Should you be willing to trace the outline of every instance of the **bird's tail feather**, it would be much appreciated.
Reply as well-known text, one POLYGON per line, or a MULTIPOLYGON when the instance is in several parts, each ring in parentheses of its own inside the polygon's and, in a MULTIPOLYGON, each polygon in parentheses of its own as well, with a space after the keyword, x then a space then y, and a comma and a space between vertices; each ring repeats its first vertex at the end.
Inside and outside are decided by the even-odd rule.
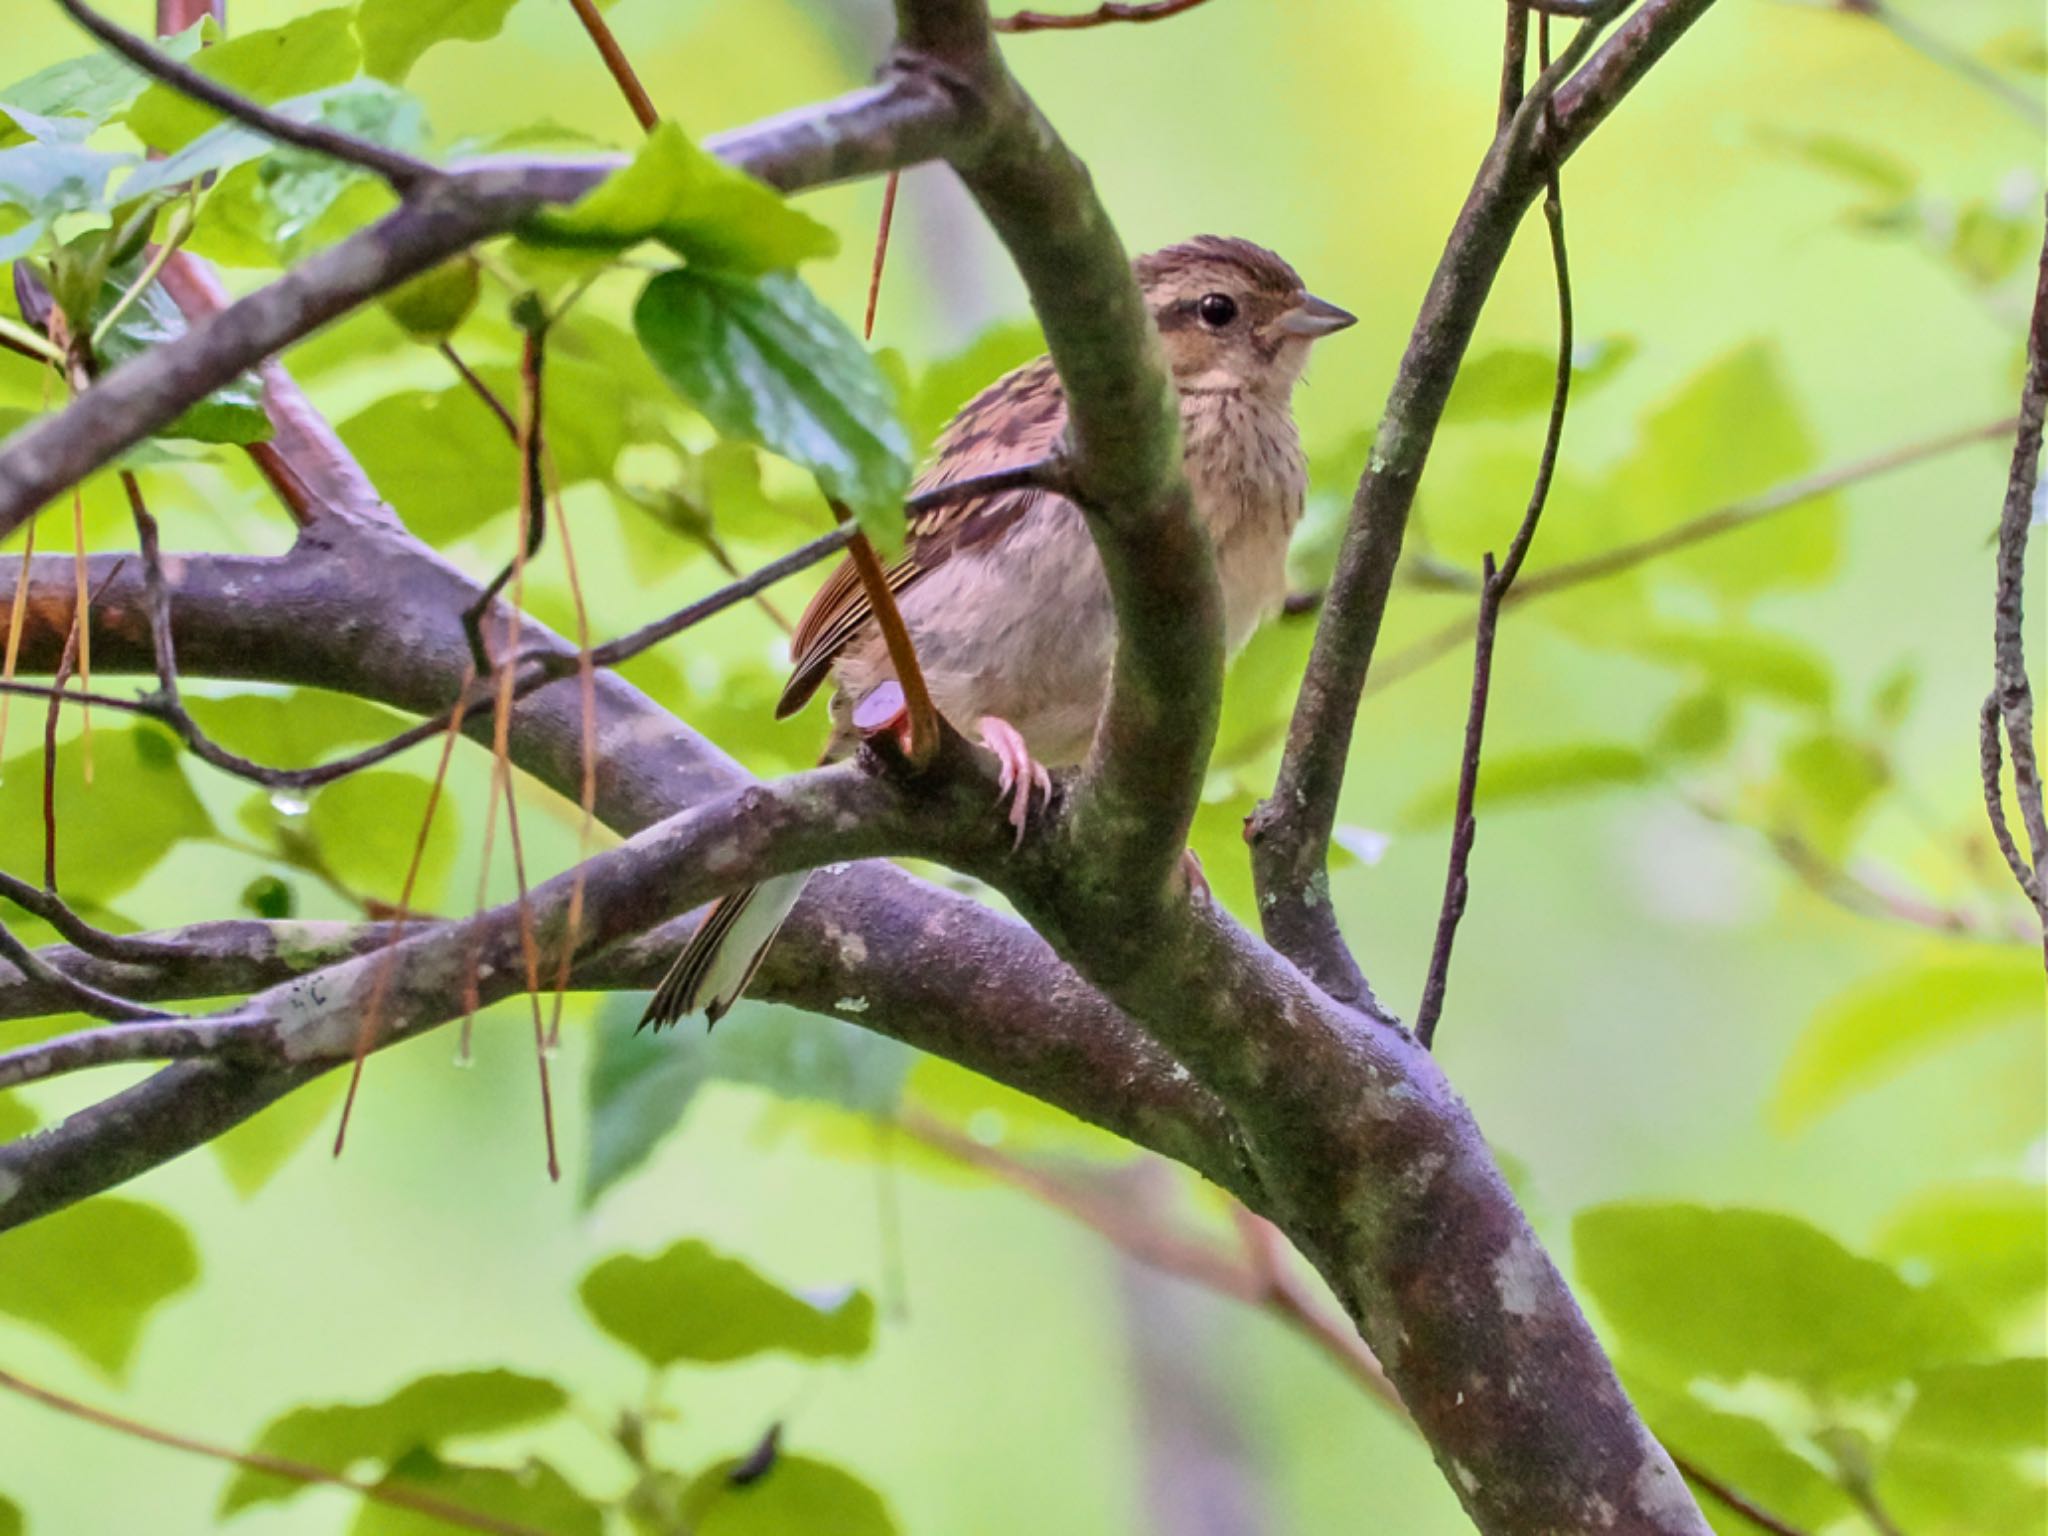
POLYGON ((777 877, 715 901, 655 992, 642 1019, 641 1027, 663 1028, 700 1009, 706 1013, 708 1024, 714 1025, 746 990, 779 930, 796 903, 808 879, 808 871, 777 877))

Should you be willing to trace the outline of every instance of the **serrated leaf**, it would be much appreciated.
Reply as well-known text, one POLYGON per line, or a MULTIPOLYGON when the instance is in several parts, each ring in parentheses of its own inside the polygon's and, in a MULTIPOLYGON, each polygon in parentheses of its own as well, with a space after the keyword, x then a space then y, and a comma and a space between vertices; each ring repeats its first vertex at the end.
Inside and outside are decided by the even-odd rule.
POLYGON ((705 1084, 719 1080, 746 1083, 787 1098, 833 1104, 875 1115, 893 1109, 915 1052, 894 1040, 840 1021, 788 1009, 753 1007, 735 1027, 703 1034, 637 1032, 631 1027, 640 1005, 630 999, 604 1011, 586 1084, 591 1143, 582 1196, 586 1206, 644 1162, 654 1148, 682 1119, 705 1084))
POLYGON ((1617 1203, 1581 1211, 1572 1228, 1577 1274, 1621 1342, 1623 1355, 1678 1383, 1700 1376, 1736 1381, 1751 1374, 1781 1378, 1816 1393, 1880 1386, 1980 1352, 1986 1342, 1976 1322, 1944 1295, 1914 1288, 1885 1263, 1852 1254, 1831 1237, 1797 1218, 1764 1211, 1683 1204, 1617 1203))
POLYGON ((2021 1026, 2038 1029, 2043 1011, 2040 960, 2026 949, 1958 948, 1932 951, 1922 960, 1861 980, 1821 1007, 1804 1028, 1781 1075, 1771 1108, 1773 1123, 1782 1131, 1800 1130, 1851 1096, 1893 1078, 1928 1055, 1985 1032, 2021 1026))
MULTIPOLYGON (((535 1458, 514 1469, 445 1463, 429 1454, 415 1454, 380 1482, 379 1487, 424 1493, 463 1510, 516 1523, 520 1527, 559 1536, 603 1536, 604 1509, 576 1489, 549 1462, 535 1458)), ((446 1536, 450 1524, 436 1516, 366 1499, 349 1529, 351 1536, 446 1536)))
POLYGON ((583 1278, 578 1293, 596 1325, 657 1369, 683 1362, 725 1363, 772 1351, 816 1359, 853 1358, 865 1353, 873 1340, 874 1306, 866 1293, 849 1287, 813 1298, 782 1290, 743 1262, 717 1253, 702 1241, 682 1240, 652 1259, 622 1254, 599 1263, 583 1278))
MULTIPOLYGON (((130 887, 181 839, 210 836, 215 825, 188 782, 176 746, 154 725, 122 730, 101 725, 93 733, 94 782, 83 784, 83 748, 77 739, 59 745, 55 767, 59 890, 72 901, 103 906, 130 887)), ((42 756, 39 746, 0 764, 0 867, 24 876, 43 867, 42 756)))
POLYGON ((362 41, 363 66, 367 73, 395 83, 403 80, 424 53, 439 43, 450 40, 482 41, 497 36, 515 0, 364 0, 357 14, 356 27, 362 41))
POLYGON ((346 1087, 346 1074, 330 1073, 299 1088, 207 1144, 237 1195, 245 1200, 253 1196, 323 1127, 346 1087))
MULTIPOLYGON (((1651 759, 1637 749, 1616 744, 1582 743, 1512 752, 1486 751, 1481 759, 1476 806, 1481 813, 1521 802, 1549 799, 1645 783, 1655 774, 1651 759)), ((1398 818, 1400 825, 1411 830, 1441 823, 1452 815, 1456 806, 1456 777, 1413 798, 1398 818)))
POLYGON ((749 280, 713 272, 677 269, 650 281, 635 307, 634 328, 650 358, 673 388, 707 417, 722 435, 759 444, 814 473, 826 494, 849 505, 875 540, 893 548, 903 536, 902 502, 910 480, 908 439, 896 414, 894 402, 863 345, 796 277, 773 272, 749 280))
POLYGON ((822 1536, 896 1536, 897 1527, 883 1499, 862 1481, 837 1466, 802 1455, 781 1455, 764 1475, 737 1487, 731 1481, 738 1459, 723 1461, 703 1472, 684 1494, 684 1506, 695 1517, 690 1527, 695 1536, 822 1536))
MULTIPOLYGON (((399 901, 432 788, 427 778, 398 771, 370 771, 351 775, 319 790, 312 800, 306 826, 327 867, 350 889, 393 906, 399 901)), ((438 898, 458 847, 457 808, 451 795, 440 798, 422 850, 412 899, 415 906, 431 908, 438 898)))
MULTIPOLYGON (((361 62, 350 7, 337 7, 307 14, 279 27, 239 33, 201 51, 191 63, 202 75, 248 99, 266 106, 335 85, 356 74, 361 62)), ((228 120, 223 115, 166 85, 157 84, 142 93, 125 115, 125 123, 146 146, 161 151, 174 151, 228 120)))
POLYGON ((829 228, 787 203, 775 189, 718 159, 689 140, 676 123, 663 122, 645 139, 630 163, 610 175, 569 208, 542 212, 523 233, 524 238, 543 245, 586 250, 605 260, 648 240, 658 241, 695 266, 751 274, 793 267, 802 261, 834 254, 838 242, 829 228))
POLYGON ((195 1283, 199 1272, 197 1252, 183 1225, 156 1207, 112 1196, 99 1196, 0 1235, 0 1311, 54 1335, 111 1378, 122 1378, 148 1319, 159 1306, 195 1283))
POLYGON ((2048 1187, 2020 1180, 1988 1179, 1931 1186, 1917 1191, 1883 1224, 1876 1242, 1877 1252, 1908 1270, 1926 1274, 1987 1319, 2002 1320, 2036 1304, 2048 1287, 2048 1223, 2042 1220, 2048 1205, 2048 1187))
MULTIPOLYGON (((272 1420, 251 1448, 258 1453, 346 1472, 367 1462, 387 1471, 420 1450, 432 1451, 453 1439, 497 1433, 552 1418, 567 1406, 569 1396, 553 1382, 503 1369, 426 1375, 378 1402, 300 1407, 272 1420)), ((237 1472, 223 1493, 219 1512, 224 1516, 254 1505, 288 1501, 306 1489, 303 1483, 245 1468, 237 1472)))

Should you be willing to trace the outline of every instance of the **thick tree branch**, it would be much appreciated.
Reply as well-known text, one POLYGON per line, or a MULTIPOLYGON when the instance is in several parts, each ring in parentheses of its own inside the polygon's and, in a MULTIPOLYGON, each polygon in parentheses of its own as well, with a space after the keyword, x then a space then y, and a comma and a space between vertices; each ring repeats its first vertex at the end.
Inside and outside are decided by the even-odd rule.
MULTIPOLYGON (((1227 1115, 1177 1065, 1051 955, 1029 928, 882 866, 868 865, 819 873, 765 965, 756 994, 828 1013, 849 997, 870 1003, 860 1019, 1191 1165, 1225 1187, 1251 1192, 1227 1115)), ((175 636, 185 675, 263 679, 348 691, 423 715, 438 711, 460 686, 467 660, 458 614, 476 588, 415 544, 394 536, 304 547, 289 557, 167 556, 175 636)), ((110 1185, 219 1134, 297 1084, 290 1074, 177 1066, 123 1097, 119 1110, 91 1111, 38 1140, 51 1158, 123 1162, 110 1185)), ((600 819, 627 833, 747 782, 735 764, 613 674, 597 677, 600 819)), ((305 924, 282 930, 274 950, 250 927, 213 928, 226 948, 215 963, 192 961, 195 991, 133 969, 76 971, 151 1001, 241 992, 332 963, 360 931, 305 924)), ((567 795, 581 776, 581 715, 569 646, 529 624, 522 650, 566 657, 564 679, 537 690, 516 709, 512 739, 515 762, 567 795)), ((93 610, 93 632, 102 671, 147 671, 151 661, 141 579, 132 562, 100 555, 91 568, 104 589, 93 610)), ((71 624, 69 560, 33 562, 23 654, 26 667, 48 671, 71 624)), ((634 941, 592 975, 644 983, 665 968, 686 929, 674 925, 634 941)), ((0 557, 0 591, 12 592, 19 565, 0 557)))
POLYGON ((1275 790, 1248 822, 1262 922, 1269 939, 1335 996, 1365 1002, 1372 995, 1338 928, 1328 900, 1327 853, 1360 699, 1373 658, 1414 495, 1451 388, 1494 280, 1526 210, 1542 190, 1546 171, 1560 165, 1709 6, 1713 0, 1646 0, 1576 74, 1586 30, 1520 103, 1483 162, 1423 301, 1356 495, 1292 720, 1275 790), (1542 109, 1551 90, 1556 94, 1549 129, 1542 109))
MULTIPOLYGON (((617 161, 563 162, 518 161, 451 168, 387 217, 310 258, 272 283, 193 325, 185 335, 113 369, 60 413, 32 422, 0 446, 0 540, 54 497, 170 421, 188 406, 369 299, 486 238, 505 233, 546 205, 574 202, 616 167, 617 161)), ((961 102, 933 73, 906 65, 890 71, 882 85, 706 141, 715 153, 787 192, 917 162, 943 152, 964 131, 961 102)))

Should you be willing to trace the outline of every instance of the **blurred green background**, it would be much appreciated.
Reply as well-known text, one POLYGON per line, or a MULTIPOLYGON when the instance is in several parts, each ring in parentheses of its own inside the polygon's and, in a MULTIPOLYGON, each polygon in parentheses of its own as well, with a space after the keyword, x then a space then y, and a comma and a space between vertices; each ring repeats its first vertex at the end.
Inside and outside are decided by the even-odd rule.
MULTIPOLYGON (((1614 1202, 1680 1201, 1778 1211, 1953 1289, 1987 1359, 2040 1355, 2044 1064, 2039 955, 1983 825, 1974 716, 1990 676, 1990 547, 2009 445, 1998 439, 1870 479, 1698 549, 1512 612, 1500 643, 1474 879, 1439 1050, 1569 1273, 1574 1214, 1614 1202), (1966 1183, 2018 1221, 1954 1227, 1947 1268, 1900 1233, 1900 1210, 1966 1183), (1960 935, 1900 915, 1958 912, 1960 935)), ((173 1214, 197 1244, 198 1279, 152 1310, 133 1356, 111 1373, 0 1301, 0 1366, 143 1420, 237 1447, 298 1403, 374 1400, 426 1372, 506 1365, 563 1383, 577 1412, 525 1438, 598 1497, 624 1480, 605 1424, 645 1389, 645 1369, 590 1327, 575 1286, 597 1260, 697 1236, 793 1289, 861 1285, 881 1301, 872 1352, 854 1364, 771 1357, 670 1373, 662 1454, 681 1467, 741 1453, 778 1417, 790 1449, 844 1465, 880 1493, 902 1532, 1177 1531, 1149 1472, 1174 1467, 1169 1408, 1190 1414, 1221 1530, 1441 1532, 1468 1528, 1421 1443, 1301 1340, 1237 1304, 1143 1274, 1071 1221, 843 1112, 714 1083, 645 1164, 586 1209, 584 1079, 600 1031, 622 1034, 633 1009, 573 1001, 556 1079, 570 1177, 546 1182, 524 1008, 486 1014, 467 1071, 447 1030, 373 1061, 346 1157, 325 1156, 332 1097, 279 1112, 318 1133, 246 1198, 211 1156, 192 1156, 122 1192, 173 1214)), ((1998 419, 2014 409, 2042 192, 2042 15, 2022 0, 1900 0, 1899 13, 1992 74, 1993 88, 1872 19, 1768 0, 1722 0, 1564 174, 1583 373, 1532 574, 1813 473, 1998 419)), ((1218 0, 1165 24, 1008 39, 1011 63, 1091 169, 1132 250, 1212 230, 1268 243, 1362 324, 1321 348, 1298 407, 1317 487, 1298 553, 1305 586, 1325 566, 1417 303, 1492 127, 1501 25, 1498 4, 1218 0)), ((1367 700, 1347 787, 1337 909, 1388 1005, 1411 1011, 1435 919, 1470 652, 1462 647, 1367 700)), ((396 780, 303 814, 193 768, 189 833, 103 907, 146 927, 286 900, 299 916, 350 917, 349 891, 394 894, 420 786, 396 780)), ((888 35, 885 5, 821 0, 618 0, 608 14, 662 109, 703 136, 861 83, 888 35)), ((1412 549, 1462 573, 1509 537, 1534 463, 1555 301, 1542 240, 1527 231, 1501 280, 1422 492, 1412 549)), ((943 171, 906 175, 875 336, 927 424, 1030 348, 1021 291, 985 226, 943 171)), ((447 366, 374 312, 342 324, 291 360, 411 521, 478 574, 505 557, 512 513, 408 391, 449 391, 447 366)), ((406 79, 444 150, 533 125, 624 147, 636 134, 565 2, 521 0, 496 38, 435 46, 406 79)), ((0 1486, 35 1535, 208 1530, 226 1470, 0 1398, 0 1486)), ((682 421, 678 448, 640 441, 568 495, 599 624, 613 633, 718 584, 712 558, 635 507, 624 491, 712 473, 702 422, 682 421)), ((763 614, 738 610, 627 671, 761 773, 807 762, 820 722, 769 723, 782 639, 763 614)), ((1198 842, 1218 893, 1249 914, 1238 822, 1266 787, 1309 627, 1272 629, 1239 662, 1198 842)), ((1911 1535, 2040 1529, 2039 1450, 1973 1429, 1936 1475, 1886 1472, 1911 1535)), ((290 530, 236 458, 148 471, 168 547, 277 550, 290 530)), ((1738 1369, 1693 1400, 1768 1424, 1813 1477, 1840 1482, 1813 1401, 1881 1448, 1909 1391, 1863 1400, 1818 1386, 1800 1403, 1738 1369)), ((913 1066, 909 1100, 1024 1155, 1118 1156, 933 1064, 913 1066)), ((714 505, 719 537, 744 566, 825 526, 796 475, 768 464, 766 491, 714 505)), ((881 189, 867 184, 802 200, 843 242, 805 276, 840 316, 858 322, 881 189)), ((162 807, 166 768, 100 718, 101 783, 66 790, 67 826, 162 807)), ((473 901, 488 764, 466 754, 427 900, 455 913, 473 901)), ((54 6, 11 0, 7 76, 88 51, 54 6)), ((1382 660, 1469 614, 1470 598, 1414 579, 1396 589, 1382 660)), ((343 1530, 356 1501, 329 1490, 235 1516, 248 1536, 343 1530)), ((574 808, 527 784, 529 859, 550 872, 575 857, 574 808)), ((1770 1458, 1733 1453, 1731 1476, 1778 1477, 1810 1527, 1871 1528, 1770 1458)), ((13 713, 0 806, 26 802, 41 712, 13 713)), ((515 353, 497 294, 458 339, 471 362, 503 368, 515 353)), ((1631 1362, 1671 1353, 1632 1324, 1611 1262, 1597 1299, 1631 1362)), ((45 1119, 105 1089, 99 1078, 19 1095, 45 1119)), ((232 30, 278 25, 316 6, 233 0, 232 30)), ((1 358, 0 406, 36 408, 36 371, 1 358)), ((127 540, 110 484, 86 498, 96 542, 127 540)), ((635 283, 608 279, 585 307, 622 326, 635 283)), ((558 625, 570 610, 551 555, 532 601, 558 625)), ((1214 1207, 1185 1188, 1162 1198, 1227 1241, 1214 1207)), ((17 815, 0 848, 18 874, 38 841, 17 815)), ((747 1008, 719 1036, 791 1027, 747 1008)), ((1666 1269, 1674 1302, 1714 1277, 1666 1269)))

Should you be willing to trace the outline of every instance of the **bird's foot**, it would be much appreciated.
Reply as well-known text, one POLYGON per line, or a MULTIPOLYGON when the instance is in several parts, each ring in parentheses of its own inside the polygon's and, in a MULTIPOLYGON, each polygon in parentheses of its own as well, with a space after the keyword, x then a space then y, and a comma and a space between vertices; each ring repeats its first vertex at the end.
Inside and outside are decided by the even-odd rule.
POLYGON ((1020 846, 1031 811, 1034 794, 1049 802, 1052 789, 1049 771, 1032 756, 1021 734, 1008 722, 997 716, 982 716, 976 725, 983 742, 996 756, 1000 764, 999 799, 1009 799, 1007 819, 1015 834, 1013 846, 1020 846))

